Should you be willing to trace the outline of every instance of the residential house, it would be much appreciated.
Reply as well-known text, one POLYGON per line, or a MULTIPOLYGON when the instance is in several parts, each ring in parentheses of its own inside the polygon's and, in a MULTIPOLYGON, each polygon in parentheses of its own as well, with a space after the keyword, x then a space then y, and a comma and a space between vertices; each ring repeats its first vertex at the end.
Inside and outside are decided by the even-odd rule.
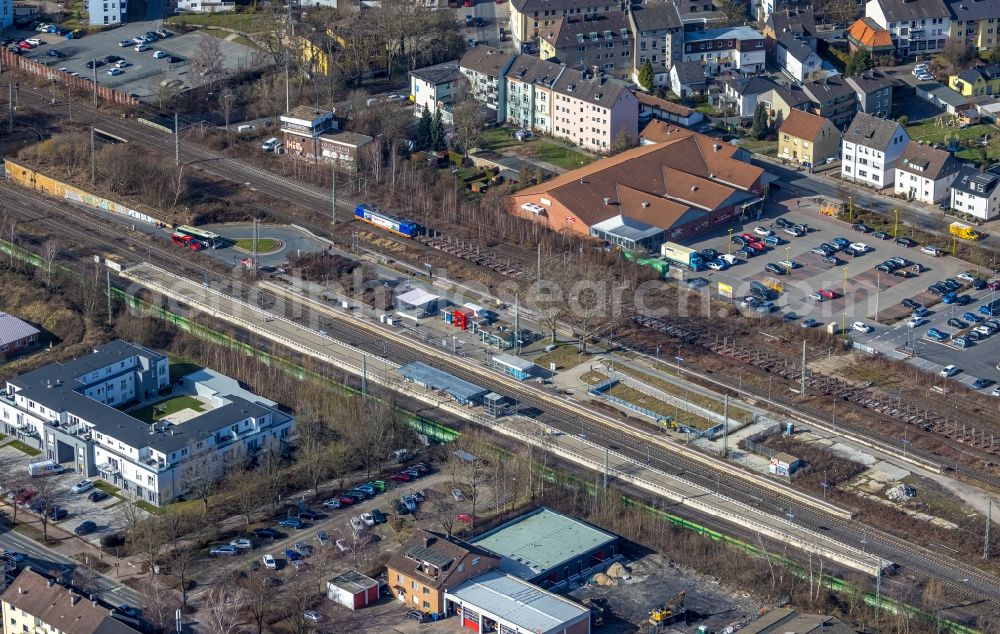
POLYGON ((880 190, 888 187, 894 183, 896 165, 910 140, 909 136, 898 122, 859 112, 843 136, 841 153, 842 163, 841 175, 845 179, 868 185, 880 190))
POLYGON ((985 96, 975 97, 966 97, 951 88, 936 81, 919 82, 915 89, 916 95, 951 114, 956 115, 961 111, 967 109, 974 100, 986 98, 985 96))
POLYGON ((320 136, 338 129, 338 124, 333 112, 306 106, 297 106, 287 113, 280 116, 281 131, 283 135, 284 145, 287 155, 292 158, 318 161, 321 154, 320 136))
MULTIPOLYGON (((1000 65, 992 64, 967 69, 958 74, 949 76, 948 86, 963 96, 969 97, 1000 94, 1000 65)), ((996 19, 1000 24, 1000 14, 996 19)))
POLYGON ((847 83, 854 89, 856 97, 857 107, 859 111, 883 118, 889 118, 892 114, 894 80, 878 70, 870 70, 846 79, 847 83))
POLYGON ((904 195, 909 199, 931 204, 936 204, 949 198, 952 184, 955 180, 962 164, 949 152, 910 141, 905 148, 896 165, 894 190, 897 195, 904 195))
POLYGON ((813 3, 809 0, 762 0, 757 7, 756 18, 759 23, 768 23, 774 15, 811 13, 813 10, 813 3))
POLYGON ((511 39, 517 51, 525 51, 524 47, 533 45, 541 35, 559 19, 571 16, 595 16, 624 10, 624 3, 593 0, 511 0, 509 7, 509 19, 511 39))
POLYGON ((1000 215, 1000 176, 993 173, 980 171, 970 165, 965 165, 959 171, 950 189, 950 205, 952 209, 961 213, 968 214, 984 221, 993 219, 1000 215))
POLYGON ((116 619, 113 606, 93 597, 87 590, 64 585, 55 579, 41 574, 28 567, 21 570, 0 596, 3 624, 0 631, 12 633, 30 632, 34 633, 101 634, 138 634, 141 630, 138 621, 119 614, 116 619))
POLYGON ((634 47, 632 56, 633 70, 632 80, 638 83, 638 72, 647 61, 651 62, 654 72, 654 82, 656 86, 667 86, 667 71, 683 59, 684 25, 679 8, 674 2, 665 1, 642 4, 628 4, 627 15, 634 42, 634 47))
POLYGON ((769 15, 765 21, 762 33, 770 43, 776 42, 781 35, 787 33, 800 37, 812 48, 816 49, 817 39, 817 30, 812 8, 795 9, 788 7, 783 10, 769 15))
POLYGON ((950 37, 965 41, 980 51, 994 50, 1000 43, 1000 0, 945 0, 950 14, 950 37))
POLYGON ((0 312, 0 359, 7 359, 22 353, 32 347, 37 343, 40 332, 37 328, 7 313, 0 312))
POLYGON ((624 12, 598 14, 592 18, 571 16, 557 20, 540 34, 539 51, 540 58, 574 67, 598 68, 608 76, 622 80, 629 80, 632 74, 632 58, 633 40, 628 19, 624 12))
POLYGON ((848 30, 847 37, 850 53, 856 53, 862 48, 868 51, 875 60, 884 57, 895 57, 895 48, 892 37, 888 30, 878 24, 871 17, 862 17, 855 21, 848 30))
POLYGON ((654 141, 558 176, 538 185, 517 192, 508 199, 511 213, 545 224, 550 230, 593 237, 627 249, 639 248, 655 253, 664 241, 674 241, 710 231, 746 213, 755 213, 762 205, 766 178, 764 169, 739 159, 745 151, 732 145, 675 125, 654 121, 643 129, 643 141, 654 141))
POLYGON ((764 103, 768 110, 769 121, 771 127, 778 128, 793 109, 809 111, 812 105, 811 99, 799 85, 794 84, 786 86, 779 85, 758 95, 758 101, 764 103))
POLYGON ((685 33, 683 61, 699 61, 705 68, 705 74, 713 75, 729 70, 735 70, 747 74, 757 73, 764 70, 766 59, 765 41, 762 34, 747 26, 721 28, 685 33))
POLYGON ((608 153, 621 134, 634 140, 638 138, 638 100, 628 85, 621 81, 595 75, 590 71, 567 68, 556 79, 553 89, 554 108, 551 135, 569 140, 578 146, 594 152, 608 153))
POLYGON ((619 135, 623 133, 633 138, 638 135, 638 100, 625 82, 607 77, 588 68, 576 69, 528 55, 514 55, 508 63, 501 53, 492 55, 479 52, 474 55, 466 54, 460 63, 461 72, 470 78, 473 97, 491 99, 496 94, 497 122, 511 123, 527 129, 569 140, 581 147, 597 152, 608 152, 619 135), (475 65, 469 69, 463 65, 468 61, 475 65))
POLYGON ((219 2, 215 1, 193 0, 178 0, 176 9, 178 13, 182 12, 199 13, 235 12, 236 8, 236 3, 231 1, 219 2))
POLYGON ((362 158, 362 152, 374 139, 370 136, 349 131, 342 131, 335 134, 325 134, 319 136, 321 158, 324 162, 347 168, 357 169, 362 158))
POLYGON ((772 81, 762 77, 744 77, 725 81, 723 85, 723 99, 734 106, 737 114, 742 117, 752 117, 760 96, 778 86, 772 81))
POLYGON ((944 0, 868 0, 865 9, 865 16, 872 19, 878 25, 888 31, 898 55, 903 58, 916 55, 926 55, 941 51, 947 40, 950 28, 950 12, 944 0))
POLYGON ((830 120, 821 116, 793 109, 778 130, 778 158, 810 166, 823 164, 829 159, 838 157, 840 151, 841 133, 830 120))
POLYGON ((673 65, 669 71, 670 87, 673 93, 682 99, 704 94, 707 88, 707 79, 705 73, 705 68, 699 61, 682 61, 673 65))
POLYGON ((785 73, 800 83, 813 80, 822 74, 822 60, 817 52, 808 42, 800 36, 786 31, 778 37, 776 48, 776 57, 779 67, 783 69, 785 73))
POLYGON ((0 397, 0 422, 3 432, 40 451, 40 458, 71 465, 83 477, 101 476, 108 483, 153 505, 165 505, 190 492, 200 478, 214 479, 269 445, 280 448, 294 431, 295 419, 281 410, 274 402, 243 389, 235 380, 206 369, 195 371, 171 384, 167 356, 120 340, 96 348, 92 353, 63 363, 54 362, 7 380, 5 392, 0 397), (195 401, 176 417, 171 413, 153 422, 122 411, 126 404, 146 405, 150 411, 166 392, 195 401))
POLYGON ((89 19, 89 24, 93 26, 109 26, 121 24, 128 21, 127 12, 127 0, 84 0, 84 8, 86 9, 89 19))
POLYGON ((419 610, 425 613, 445 613, 444 594, 450 588, 454 588, 469 579, 498 568, 500 563, 500 558, 489 552, 454 538, 421 529, 415 529, 409 540, 391 556, 387 564, 387 583, 396 598, 410 608, 419 610))
POLYGON ((841 76, 833 76, 801 85, 802 89, 811 101, 810 111, 831 120, 839 128, 844 129, 849 125, 858 109, 855 89, 841 76))
POLYGON ((460 71, 469 81, 469 87, 470 95, 478 102, 493 110, 497 110, 497 121, 502 122, 507 118, 504 109, 506 103, 505 90, 505 82, 500 80, 504 77, 517 55, 482 45, 477 45, 466 52, 459 62, 460 71))
POLYGON ((466 85, 465 80, 459 69, 458 61, 451 61, 432 66, 410 71, 410 100, 414 103, 413 114, 419 118, 422 114, 425 107, 433 115, 440 106, 443 115, 450 112, 460 92, 466 85))
POLYGON ((640 124, 654 119, 665 122, 674 123, 688 127, 704 122, 704 114, 677 103, 664 99, 659 98, 651 94, 639 91, 635 93, 639 106, 639 114, 640 124))

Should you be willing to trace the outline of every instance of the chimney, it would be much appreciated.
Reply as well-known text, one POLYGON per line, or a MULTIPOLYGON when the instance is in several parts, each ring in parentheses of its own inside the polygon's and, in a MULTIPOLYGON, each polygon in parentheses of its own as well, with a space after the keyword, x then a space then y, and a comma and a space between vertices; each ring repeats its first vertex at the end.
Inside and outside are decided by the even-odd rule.
POLYGON ((18 586, 18 594, 20 595, 24 594, 23 588, 20 586, 18 586))
POLYGON ((423 540, 424 547, 429 547, 436 541, 435 537, 429 534, 425 534, 423 540))
POLYGON ((603 200, 605 206, 608 206, 610 201, 610 198, 606 197, 605 196, 603 200))
POLYGON ((75 606, 81 599, 82 598, 78 595, 75 594, 71 595, 71 605, 75 606))
POLYGON ((47 581, 47 585, 48 587, 52 587, 55 583, 55 581, 53 578, 49 578, 47 581))
POLYGON ((722 146, 718 144, 713 144, 713 150, 717 152, 721 149, 722 146))
POLYGON ((644 208, 648 208, 650 205, 651 204, 647 201, 643 201, 640 205, 644 208))

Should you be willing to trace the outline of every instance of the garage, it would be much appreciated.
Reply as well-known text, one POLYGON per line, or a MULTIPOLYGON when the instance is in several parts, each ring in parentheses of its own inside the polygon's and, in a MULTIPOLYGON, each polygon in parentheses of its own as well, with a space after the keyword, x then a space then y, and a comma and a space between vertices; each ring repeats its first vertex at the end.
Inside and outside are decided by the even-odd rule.
POLYGON ((327 582, 327 598, 352 610, 362 608, 375 603, 379 597, 379 585, 377 581, 361 574, 351 571, 334 577, 327 582))

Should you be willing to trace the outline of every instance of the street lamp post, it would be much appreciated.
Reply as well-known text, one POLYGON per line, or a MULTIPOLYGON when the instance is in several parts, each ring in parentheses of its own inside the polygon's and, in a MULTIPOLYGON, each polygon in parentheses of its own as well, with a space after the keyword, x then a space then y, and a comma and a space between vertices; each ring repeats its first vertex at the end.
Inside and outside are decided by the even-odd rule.
POLYGON ((893 210, 895 215, 895 219, 893 237, 896 238, 898 237, 898 229, 900 212, 901 211, 897 208, 893 210))
POLYGON ((728 249, 727 253, 730 254, 732 253, 732 235, 735 229, 731 227, 728 229, 729 237, 728 245, 728 249))

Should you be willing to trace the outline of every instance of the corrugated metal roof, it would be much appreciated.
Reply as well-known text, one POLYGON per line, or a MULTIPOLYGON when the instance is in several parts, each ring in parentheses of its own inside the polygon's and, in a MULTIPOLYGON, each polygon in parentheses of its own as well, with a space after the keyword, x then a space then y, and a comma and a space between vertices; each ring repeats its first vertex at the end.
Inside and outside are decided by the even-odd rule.
POLYGON ((492 357, 494 362, 503 365, 522 371, 527 371, 534 367, 534 363, 509 354, 504 353, 495 355, 492 357))
POLYGON ((526 631, 544 634, 564 627, 584 618, 589 618, 589 609, 517 578, 495 571, 491 571, 462 583, 447 594, 455 597, 526 631))
POLYGON ((423 385, 433 390, 442 390, 460 402, 467 402, 483 396, 490 391, 443 371, 420 362, 414 362, 401 367, 400 371, 406 379, 423 385))
POLYGON ((0 344, 8 344, 30 336, 39 334, 39 330, 16 317, 7 313, 0 312, 0 344))
POLYGON ((397 300, 412 306, 420 306, 439 299, 439 296, 433 294, 419 288, 417 288, 397 296, 397 300))

